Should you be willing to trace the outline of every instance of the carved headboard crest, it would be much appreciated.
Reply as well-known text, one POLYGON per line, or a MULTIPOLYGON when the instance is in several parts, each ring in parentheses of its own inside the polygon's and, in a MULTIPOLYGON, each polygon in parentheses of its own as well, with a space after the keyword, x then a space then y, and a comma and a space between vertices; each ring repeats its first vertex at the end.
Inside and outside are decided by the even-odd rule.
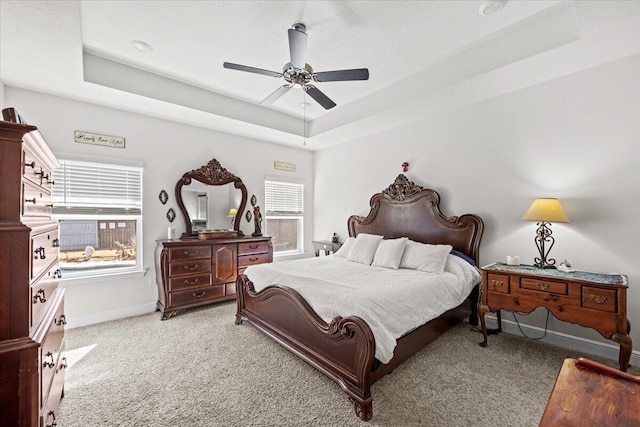
POLYGON ((393 200, 401 201, 416 194, 420 193, 424 188, 409 180, 405 175, 401 174, 396 178, 395 182, 382 192, 385 196, 393 200))

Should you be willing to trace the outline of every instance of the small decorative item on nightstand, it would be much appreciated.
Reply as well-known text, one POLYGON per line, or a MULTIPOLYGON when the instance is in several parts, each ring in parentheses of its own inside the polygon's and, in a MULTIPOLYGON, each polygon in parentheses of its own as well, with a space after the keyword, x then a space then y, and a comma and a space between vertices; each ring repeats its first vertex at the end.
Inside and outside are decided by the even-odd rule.
POLYGON ((338 243, 338 237, 337 233, 333 233, 333 235, 331 239, 331 242, 334 243, 338 243))

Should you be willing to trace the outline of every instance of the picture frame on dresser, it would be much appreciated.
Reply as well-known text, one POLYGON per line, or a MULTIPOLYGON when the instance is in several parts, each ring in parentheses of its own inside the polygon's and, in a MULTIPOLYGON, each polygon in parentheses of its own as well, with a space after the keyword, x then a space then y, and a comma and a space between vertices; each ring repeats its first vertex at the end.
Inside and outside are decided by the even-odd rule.
MULTIPOLYGON (((58 265, 60 244, 57 223, 52 220, 51 187, 51 171, 60 165, 37 127, 10 121, 0 121, 0 374, 3 384, 0 388, 0 425, 24 427, 54 426, 58 420, 60 402, 64 394, 64 375, 66 364, 64 353, 64 327, 66 323, 64 312, 64 290, 58 286, 60 275, 58 265)), ((11 119, 21 117, 14 109, 4 109, 2 117, 11 119)))

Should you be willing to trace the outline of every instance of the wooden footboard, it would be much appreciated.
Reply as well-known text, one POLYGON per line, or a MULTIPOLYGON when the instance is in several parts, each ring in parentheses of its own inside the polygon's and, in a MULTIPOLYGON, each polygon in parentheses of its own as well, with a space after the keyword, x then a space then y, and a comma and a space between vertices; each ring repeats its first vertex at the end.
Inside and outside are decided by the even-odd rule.
POLYGON ((263 332, 336 382, 348 395, 359 418, 368 421, 372 418, 371 374, 375 361, 375 339, 369 326, 360 317, 336 317, 328 324, 321 319, 295 290, 279 285, 269 286, 257 293, 253 284, 246 275, 240 275, 236 281, 237 303, 236 325, 245 320, 263 332))

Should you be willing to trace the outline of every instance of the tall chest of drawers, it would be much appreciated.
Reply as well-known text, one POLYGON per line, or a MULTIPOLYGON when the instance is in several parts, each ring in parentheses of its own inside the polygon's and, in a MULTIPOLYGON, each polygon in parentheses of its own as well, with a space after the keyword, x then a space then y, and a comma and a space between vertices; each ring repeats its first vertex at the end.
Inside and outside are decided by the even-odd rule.
POLYGON ((58 166, 58 162, 36 127, 0 120, 0 425, 40 427, 55 425, 63 392, 65 360, 62 354, 65 322, 63 299, 64 290, 57 287, 61 272, 58 268, 59 245, 57 224, 51 220, 51 170, 58 166))
POLYGON ((235 283, 238 276, 250 265, 272 262, 273 252, 270 236, 224 239, 198 240, 191 239, 179 240, 158 240, 155 256, 156 278, 158 289, 157 309, 161 312, 161 320, 168 320, 180 310, 236 298, 235 283))

